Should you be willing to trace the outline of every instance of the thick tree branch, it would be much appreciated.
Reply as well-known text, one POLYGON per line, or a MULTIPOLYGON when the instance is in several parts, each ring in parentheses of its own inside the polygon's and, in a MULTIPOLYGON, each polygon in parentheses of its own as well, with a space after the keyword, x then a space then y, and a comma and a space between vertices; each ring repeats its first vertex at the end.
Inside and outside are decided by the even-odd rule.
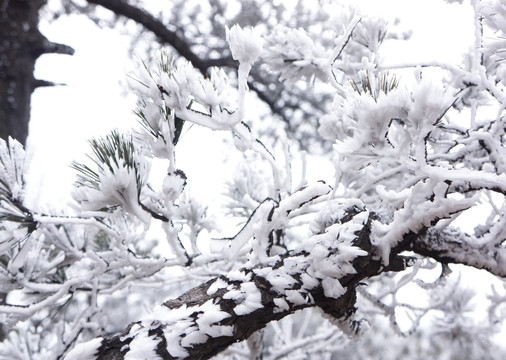
POLYGON ((454 229, 451 230, 439 231, 430 230, 425 236, 416 237, 412 244, 412 250, 421 255, 431 257, 440 262, 446 264, 452 263, 461 264, 474 267, 478 269, 483 269, 497 276, 506 278, 506 269, 504 265, 506 258, 506 249, 500 243, 488 244, 486 243, 482 244, 475 238, 471 236, 454 229))
MULTIPOLYGON (((459 263, 487 270, 496 275, 504 277, 506 272, 500 265, 504 256, 503 252, 493 252, 491 248, 472 246, 461 233, 421 229, 418 233, 410 232, 404 234, 390 253, 388 266, 384 266, 371 239, 371 225, 376 216, 355 205, 344 205, 333 213, 339 214, 332 224, 327 224, 299 247, 283 254, 265 258, 256 265, 252 262, 247 266, 211 280, 190 290, 176 299, 166 301, 146 319, 132 324, 121 334, 106 338, 98 338, 87 344, 79 345, 67 355, 66 360, 74 360, 87 345, 89 355, 101 360, 123 359, 127 356, 159 357, 163 359, 189 358, 194 359, 208 359, 234 343, 247 339, 250 335, 266 326, 269 322, 278 320, 306 307, 316 307, 322 310, 335 324, 348 333, 360 332, 360 321, 354 319, 357 286, 365 280, 389 271, 402 271, 413 264, 413 258, 400 255, 404 250, 412 250, 424 256, 429 256, 443 263, 459 263)), ((273 207, 269 219, 275 224, 277 215, 291 212, 282 202, 273 207)))
POLYGON ((120 334, 111 337, 95 339, 86 344, 79 345, 67 355, 66 360, 78 359, 86 347, 90 355, 102 360, 123 359, 127 356, 132 357, 172 359, 184 358, 197 359, 209 359, 234 343, 244 340, 257 331, 265 327, 269 322, 279 320, 301 309, 314 306, 320 309, 344 331, 354 333, 360 332, 361 322, 354 319, 357 286, 364 280, 378 275, 386 271, 402 271, 412 264, 412 258, 396 255, 418 235, 411 233, 405 234, 403 244, 392 251, 389 266, 385 267, 375 253, 375 248, 371 242, 371 226, 374 216, 364 209, 349 206, 344 208, 336 222, 307 240, 302 248, 290 251, 282 255, 271 256, 260 264, 247 266, 211 280, 192 289, 175 299, 166 301, 147 318, 132 324, 120 334), (323 260, 318 258, 319 248, 328 250, 323 260))
MULTIPOLYGON (((86 344, 79 345, 67 355, 66 360, 77 359, 84 349, 97 359, 105 360, 141 357, 159 357, 163 359, 189 358, 194 359, 208 359, 235 343, 247 339, 250 335, 266 326, 269 322, 278 320, 306 307, 318 307, 344 332, 355 333, 360 332, 361 322, 355 319, 356 287, 365 280, 379 275, 384 272, 402 271, 413 264, 413 258, 399 255, 406 250, 412 250, 419 254, 432 257, 443 263, 455 262, 485 269, 499 276, 505 276, 506 272, 500 265, 503 257, 503 252, 491 253, 491 248, 474 247, 462 235, 446 231, 429 230, 423 226, 417 233, 410 231, 402 235, 390 252, 388 266, 380 258, 371 238, 371 224, 377 219, 355 201, 333 205, 332 217, 321 220, 312 227, 313 235, 303 241, 300 246, 281 255, 262 254, 262 234, 269 236, 262 230, 253 236, 254 259, 241 269, 213 279, 190 290, 176 299, 166 301, 147 318, 132 324, 119 335, 105 338, 98 338, 86 344)), ((273 203, 266 224, 260 226, 269 233, 274 232, 291 212, 326 192, 326 185, 322 184, 315 187, 303 188, 284 201, 273 203)))
MULTIPOLYGON (((362 280, 378 275, 384 271, 400 271, 409 266, 409 262, 402 259, 393 262, 389 268, 383 268, 380 260, 373 255, 375 250, 370 240, 370 228, 372 217, 366 210, 348 207, 329 231, 316 234, 306 241, 303 248, 291 251, 279 256, 271 256, 260 264, 245 267, 214 279, 192 289, 178 298, 164 303, 147 318, 131 325, 121 334, 112 337, 96 339, 90 343, 97 360, 122 359, 128 354, 135 357, 137 351, 145 358, 158 356, 164 359, 189 358, 194 359, 208 359, 234 343, 243 340, 272 321, 278 320, 298 310, 309 307, 318 307, 339 325, 346 327, 348 331, 359 332, 361 322, 353 320, 356 297, 355 288, 362 280), (318 258, 319 248, 331 250, 324 258, 330 262, 325 266, 326 261, 318 258)), ((65 359, 74 359, 84 350, 78 345, 65 359)))

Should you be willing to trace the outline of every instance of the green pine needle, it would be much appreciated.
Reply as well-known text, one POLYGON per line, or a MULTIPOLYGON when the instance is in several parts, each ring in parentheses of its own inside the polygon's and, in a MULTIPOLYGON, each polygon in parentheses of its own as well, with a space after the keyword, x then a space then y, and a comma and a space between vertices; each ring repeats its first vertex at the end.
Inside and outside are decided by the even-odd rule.
POLYGON ((94 170, 85 164, 74 162, 71 165, 72 168, 78 171, 78 178, 76 182, 78 186, 84 186, 99 190, 100 176, 107 168, 112 174, 119 167, 125 166, 135 171, 139 192, 140 190, 141 180, 138 165, 135 160, 135 149, 132 139, 120 134, 118 130, 114 130, 103 138, 91 139, 89 142, 93 152, 93 156, 87 155, 97 165, 97 170, 94 170))
POLYGON ((354 90, 360 94, 362 93, 371 95, 376 102, 381 92, 387 94, 394 89, 398 87, 399 83, 399 79, 394 75, 391 76, 387 73, 383 73, 379 75, 376 79, 375 86, 371 82, 371 78, 368 72, 367 72, 365 77, 362 77, 358 83, 353 80, 350 81, 351 85, 354 90))

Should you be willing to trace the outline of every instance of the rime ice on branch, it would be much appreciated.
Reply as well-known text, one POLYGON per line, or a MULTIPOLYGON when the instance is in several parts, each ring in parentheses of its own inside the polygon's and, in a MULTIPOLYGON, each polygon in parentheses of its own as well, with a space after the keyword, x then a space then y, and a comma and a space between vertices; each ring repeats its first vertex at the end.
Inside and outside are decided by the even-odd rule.
MULTIPOLYGON (((314 234, 292 251, 281 255, 269 256, 247 267, 232 271, 195 288, 176 299, 167 301, 156 309, 146 318, 134 324, 118 337, 91 341, 89 347, 94 347, 96 357, 100 359, 113 358, 123 353, 133 356, 160 356, 164 358, 207 358, 237 341, 248 338, 253 332, 264 327, 266 322, 276 320, 303 308, 318 306, 347 331, 357 332, 361 330, 361 323, 353 319, 355 291, 353 287, 373 270, 378 271, 380 263, 371 259, 369 237, 369 213, 363 209, 359 201, 343 203, 333 202, 330 208, 324 209, 311 227, 314 234), (208 341, 217 342, 215 347, 207 346, 208 341), (334 253, 329 256, 328 249, 333 249, 334 253)), ((299 191, 286 200, 288 206, 272 206, 272 219, 264 226, 274 226, 280 217, 285 218, 290 212, 327 193, 330 189, 322 183, 299 191)), ((80 351, 77 347, 65 359, 77 359, 80 351)))

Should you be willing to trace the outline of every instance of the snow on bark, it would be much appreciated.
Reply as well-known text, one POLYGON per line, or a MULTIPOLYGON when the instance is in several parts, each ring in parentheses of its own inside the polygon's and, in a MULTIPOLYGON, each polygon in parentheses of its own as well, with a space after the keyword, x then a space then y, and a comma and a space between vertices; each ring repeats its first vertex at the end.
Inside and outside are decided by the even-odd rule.
MULTIPOLYGON (((327 208, 320 213, 318 228, 324 223, 331 223, 310 237, 296 248, 284 254, 270 256, 256 264, 249 262, 248 266, 219 277, 193 289, 176 299, 167 301, 142 320, 133 324, 119 336, 103 339, 97 353, 97 359, 110 359, 117 355, 121 358, 132 358, 133 354, 148 354, 166 359, 179 358, 206 359, 234 342, 242 340, 271 321, 287 316, 297 310, 312 306, 321 307, 329 316, 346 319, 353 312, 354 286, 370 271, 380 272, 379 262, 371 271, 369 261, 362 262, 357 260, 362 257, 371 257, 372 248, 369 239, 370 214, 362 208, 357 207, 357 201, 332 204, 336 212, 329 213, 327 208), (317 249, 326 249, 331 254, 326 258, 322 257, 323 252, 317 249)), ((287 201, 288 205, 277 208, 284 214, 320 194, 323 188, 319 185, 315 188, 308 186, 306 196, 294 193, 294 201, 287 201)), ((74 349, 67 357, 77 356, 74 349)))
POLYGON ((378 221, 373 222, 374 242, 385 265, 389 264, 390 250, 402 241, 404 235, 410 233, 421 233, 423 229, 428 228, 439 220, 447 218, 454 214, 469 208, 475 204, 477 200, 472 197, 468 199, 458 200, 447 198, 447 191, 449 187, 447 183, 434 180, 425 181, 417 184, 411 189, 411 193, 404 203, 402 208, 395 212, 393 220, 387 224, 383 224, 378 221))
POLYGON ((505 237, 496 237, 493 242, 483 242, 474 236, 464 233, 458 229, 454 228, 449 228, 442 231, 429 230, 425 236, 417 237, 413 244, 413 250, 420 254, 429 256, 443 263, 459 263, 474 267, 478 269, 484 269, 493 274, 506 279, 506 249, 500 245, 505 237))
POLYGON ((96 359, 97 352, 103 339, 104 338, 98 337, 85 343, 81 343, 75 346, 71 353, 70 353, 64 358, 67 360, 91 360, 96 359))

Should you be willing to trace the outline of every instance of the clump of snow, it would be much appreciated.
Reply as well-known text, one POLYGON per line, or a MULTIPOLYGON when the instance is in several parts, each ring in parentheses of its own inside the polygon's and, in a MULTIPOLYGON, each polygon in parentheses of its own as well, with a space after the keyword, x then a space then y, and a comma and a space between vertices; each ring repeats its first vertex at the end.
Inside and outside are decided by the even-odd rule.
POLYGON ((292 288, 295 283, 298 283, 293 277, 286 273, 284 266, 282 269, 271 269, 265 278, 272 286, 272 289, 277 292, 282 293, 286 289, 292 288))
POLYGON ((195 344, 205 343, 204 342, 210 337, 203 332, 199 330, 199 327, 195 326, 191 326, 186 329, 185 335, 181 340, 181 345, 184 347, 191 347, 195 344))
POLYGON ((98 337, 87 342, 77 344, 65 357, 65 360, 95 360, 97 352, 102 342, 102 337, 98 337))
POLYGON ((218 290, 223 288, 227 288, 228 284, 223 280, 220 278, 219 278, 215 280, 208 289, 207 292, 208 295, 212 295, 215 294, 218 290))
POLYGON ((246 282, 241 284, 240 283, 240 288, 233 289, 227 292, 223 297, 225 299, 233 299, 238 305, 234 308, 234 312, 238 315, 243 315, 248 314, 254 311, 263 307, 261 300, 261 294, 259 290, 256 286, 254 282, 246 282))
MULTIPOLYGON (((221 310, 220 305, 213 303, 213 300, 209 300, 201 305, 198 310, 199 312, 196 322, 198 326, 200 331, 211 337, 232 336, 233 332, 233 326, 216 325, 221 321, 231 316, 226 312, 221 310)), ((248 298, 248 295, 245 297, 248 298)))
POLYGON ((308 274, 308 273, 305 272, 301 274, 301 278, 302 284, 301 289, 305 290, 309 290, 314 288, 318 286, 318 281, 315 277, 308 274))
POLYGON ((156 354, 156 348, 160 340, 158 339, 156 334, 149 337, 147 331, 143 331, 133 338, 129 345, 129 349, 126 353, 124 359, 127 360, 149 359, 158 360, 163 358, 156 354))
POLYGON ((251 27, 242 28, 237 24, 230 28, 226 27, 226 38, 231 50, 233 58, 243 64, 247 64, 252 65, 261 54, 263 49, 263 40, 257 30, 251 27))
POLYGON ((167 350, 172 357, 179 358, 186 358, 189 354, 187 350, 183 347, 182 342, 183 338, 182 335, 186 329, 190 327, 191 322, 188 319, 188 322, 182 324, 175 329, 170 327, 169 328, 165 327, 163 331, 167 346, 167 350), (183 325, 187 325, 185 329, 183 329, 183 325))
POLYGON ((23 180, 23 176, 25 169, 25 157, 26 155, 22 145, 17 141, 9 137, 8 142, 0 138, 0 201, 3 197, 8 195, 11 199, 22 201, 24 197, 23 180))
POLYGON ((410 189, 411 193, 404 202, 403 207, 395 212, 393 219, 389 224, 383 224, 378 221, 373 221, 372 226, 371 240, 378 250, 378 254, 385 265, 389 264, 390 249, 403 240, 403 236, 410 232, 416 233, 425 227, 430 227, 433 221, 450 217, 453 214, 466 209, 474 205, 477 201, 475 197, 466 198, 459 200, 446 197, 446 193, 449 186, 446 182, 435 178, 418 182, 410 189))
POLYGON ((306 299, 299 290, 286 290, 285 293, 285 299, 295 305, 303 305, 307 303, 306 299))
POLYGON ((185 174, 181 171, 177 171, 168 173, 163 182, 162 189, 164 196, 164 200, 167 206, 169 206, 180 196, 183 191, 186 184, 186 178, 185 174))
POLYGON ((249 281, 251 278, 251 273, 243 271, 244 270, 233 270, 228 273, 227 272, 227 276, 230 280, 235 281, 243 281, 241 282, 249 281))
POLYGON ((276 307, 274 310, 275 313, 289 310, 289 306, 285 299, 281 298, 274 298, 273 301, 276 306, 276 307))
POLYGON ((316 77, 324 81, 328 80, 327 69, 328 58, 330 53, 324 49, 321 45, 315 43, 304 29, 293 29, 282 26, 277 26, 272 33, 266 40, 266 50, 263 59, 267 65, 269 70, 281 73, 281 80, 286 80, 290 82, 295 82, 300 79, 310 80, 316 77))
POLYGON ((324 290, 324 295, 327 297, 336 298, 336 299, 343 295, 346 291, 344 287, 340 284, 339 280, 329 277, 327 277, 322 280, 322 286, 324 290))

